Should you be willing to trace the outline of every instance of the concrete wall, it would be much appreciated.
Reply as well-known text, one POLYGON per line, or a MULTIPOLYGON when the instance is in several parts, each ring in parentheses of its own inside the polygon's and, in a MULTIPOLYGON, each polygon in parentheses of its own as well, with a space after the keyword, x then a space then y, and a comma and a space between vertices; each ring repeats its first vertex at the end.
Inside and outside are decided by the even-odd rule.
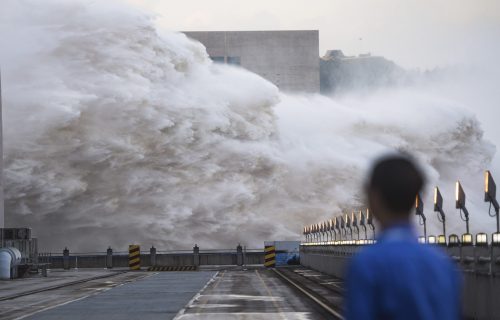
MULTIPOLYGON (((468 319, 493 319, 492 315, 500 315, 500 305, 499 301, 500 293, 500 247, 480 247, 469 246, 465 247, 454 247, 444 248, 463 270, 464 279, 463 298, 463 315, 468 319), (491 258, 487 261, 488 256, 491 258)), ((321 272, 341 278, 343 278, 350 258, 361 248, 358 246, 347 246, 315 245, 313 246, 301 246, 300 255, 302 265, 321 272)))
POLYGON ((317 30, 302 30, 298 31, 224 31, 202 32, 184 32, 188 37, 198 40, 207 48, 208 54, 212 57, 222 57, 224 62, 238 64, 247 69, 262 76, 272 82, 284 91, 301 92, 319 92, 320 88, 319 63, 319 34, 317 30))
POLYGON ((339 278, 343 278, 349 259, 358 249, 357 247, 353 246, 306 246, 308 247, 301 246, 300 253, 300 261, 302 265, 339 278))
MULTIPOLYGON (((102 268, 106 267, 106 254, 92 255, 70 255, 68 259, 69 261, 69 268, 102 268)), ((193 253, 183 253, 161 254, 156 254, 156 266, 189 266, 196 265, 193 253)), ((199 256, 200 265, 237 265, 237 252, 205 253, 201 252, 199 256)), ((39 263, 49 263, 51 268, 56 269, 63 268, 63 256, 43 255, 39 257, 39 263)), ((244 256, 244 264, 263 264, 264 260, 264 252, 247 252, 244 256)), ((128 267, 128 255, 124 254, 114 254, 112 257, 112 266, 115 268, 124 268, 128 267)), ((151 266, 151 261, 150 254, 141 254, 141 267, 147 267, 151 266)))

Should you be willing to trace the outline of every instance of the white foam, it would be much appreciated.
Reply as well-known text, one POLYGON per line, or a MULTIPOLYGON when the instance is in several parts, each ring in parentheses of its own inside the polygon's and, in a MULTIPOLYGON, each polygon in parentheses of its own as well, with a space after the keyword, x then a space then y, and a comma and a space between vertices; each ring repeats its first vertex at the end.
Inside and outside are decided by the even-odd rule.
MULTIPOLYGON (((27 1, 5 0, 0 13, 0 53, 4 90, 5 173, 6 219, 17 225, 32 225, 44 248, 58 250, 67 245, 73 250, 96 250, 110 246, 121 249, 130 243, 152 244, 161 248, 190 248, 195 242, 206 248, 223 248, 239 242, 251 247, 261 247, 263 239, 297 239, 303 225, 315 222, 362 203, 360 188, 365 170, 373 157, 389 150, 407 150, 423 161, 431 185, 441 184, 447 211, 452 215, 453 180, 462 177, 466 189, 477 194, 468 198, 476 207, 481 205, 481 171, 490 163, 495 148, 483 139, 480 125, 473 115, 457 103, 414 89, 389 89, 363 96, 353 95, 337 100, 317 95, 288 95, 258 76, 240 69, 212 64, 201 44, 189 40, 182 34, 158 30, 149 15, 121 3, 84 1, 27 1)), ((457 215, 448 219, 450 232, 461 230, 462 225, 457 215)), ((473 231, 486 227, 491 219, 474 217, 473 231)), ((430 233, 440 230, 437 219, 430 218, 430 233)))

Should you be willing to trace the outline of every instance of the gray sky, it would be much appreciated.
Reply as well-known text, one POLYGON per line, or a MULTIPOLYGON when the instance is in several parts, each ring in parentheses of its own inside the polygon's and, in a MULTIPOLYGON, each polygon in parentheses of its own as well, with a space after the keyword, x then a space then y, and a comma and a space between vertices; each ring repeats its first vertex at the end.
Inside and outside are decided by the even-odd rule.
POLYGON ((485 58, 498 56, 500 37, 500 1, 496 0, 313 0, 254 0, 250 1, 220 0, 124 0, 137 4, 159 15, 159 25, 172 30, 269 30, 292 29, 318 29, 320 33, 320 52, 322 56, 327 49, 342 49, 348 54, 356 54, 370 51, 374 54, 383 55, 405 67, 416 67, 427 68, 461 63, 479 55, 485 58))

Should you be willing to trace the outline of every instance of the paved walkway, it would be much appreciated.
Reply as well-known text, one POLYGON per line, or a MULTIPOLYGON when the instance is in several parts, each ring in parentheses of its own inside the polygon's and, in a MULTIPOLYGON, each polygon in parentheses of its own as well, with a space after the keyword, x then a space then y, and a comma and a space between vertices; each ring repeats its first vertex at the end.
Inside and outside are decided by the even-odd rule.
POLYGON ((218 319, 239 320, 245 319, 260 320, 287 319, 291 320, 322 319, 330 319, 329 315, 308 299, 299 294, 288 286, 271 271, 260 268, 260 269, 240 271, 221 271, 213 281, 198 295, 191 302, 175 320, 196 320, 201 319, 214 320, 218 319))
POLYGON ((216 272, 201 272, 166 272, 155 274, 146 278, 115 287, 99 294, 94 295, 44 311, 35 314, 25 319, 38 320, 70 319, 74 320, 87 319, 103 320, 122 319, 139 319, 143 320, 154 319, 172 319, 192 298, 198 292, 207 284, 216 272))
POLYGON ((76 281, 79 281, 97 277, 102 277, 111 276, 117 274, 116 270, 107 270, 103 269, 99 270, 93 269, 81 269, 77 270, 71 269, 73 270, 50 270, 48 277, 37 276, 25 278, 20 278, 7 281, 0 281, 0 298, 31 291, 33 290, 42 289, 53 286, 62 285, 76 281))

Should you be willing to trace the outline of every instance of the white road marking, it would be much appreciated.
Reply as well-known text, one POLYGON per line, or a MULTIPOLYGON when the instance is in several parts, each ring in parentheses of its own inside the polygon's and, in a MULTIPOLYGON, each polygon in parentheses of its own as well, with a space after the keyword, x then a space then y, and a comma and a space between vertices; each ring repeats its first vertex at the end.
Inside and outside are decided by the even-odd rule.
POLYGON ((174 319, 185 320, 195 320, 199 319, 210 320, 218 320, 222 319, 227 320, 264 320, 283 319, 284 316, 288 320, 310 320, 310 313, 306 312, 280 312, 276 313, 272 312, 261 313, 255 312, 237 312, 235 313, 217 313, 189 314, 184 314, 178 318, 174 319))
MULTIPOLYGON (((142 277, 139 277, 132 280, 129 280, 116 286, 105 288, 102 290, 96 290, 96 292, 68 301, 58 304, 43 308, 16 318, 13 319, 16 320, 20 320, 31 316, 38 313, 56 308, 62 306, 81 300, 85 299, 92 296, 99 294, 106 291, 123 285, 130 282, 134 282, 135 281, 144 279, 153 275, 155 275, 154 274, 142 277)), ((99 280, 97 279, 93 279, 95 280, 90 280, 92 281, 99 280)), ((68 287, 63 287, 59 289, 67 288, 68 287)), ((82 282, 84 283, 80 283, 80 284, 84 284, 87 282, 82 282)), ((36 293, 34 294, 38 294, 40 293, 36 293)))
POLYGON ((174 320, 180 319, 185 313, 186 311, 186 309, 191 308, 201 295, 201 291, 202 293, 208 286, 210 284, 215 281, 216 278, 219 273, 219 271, 217 271, 211 279, 206 283, 204 287, 200 289, 196 295, 188 302, 186 306, 179 311, 173 319, 174 320))

